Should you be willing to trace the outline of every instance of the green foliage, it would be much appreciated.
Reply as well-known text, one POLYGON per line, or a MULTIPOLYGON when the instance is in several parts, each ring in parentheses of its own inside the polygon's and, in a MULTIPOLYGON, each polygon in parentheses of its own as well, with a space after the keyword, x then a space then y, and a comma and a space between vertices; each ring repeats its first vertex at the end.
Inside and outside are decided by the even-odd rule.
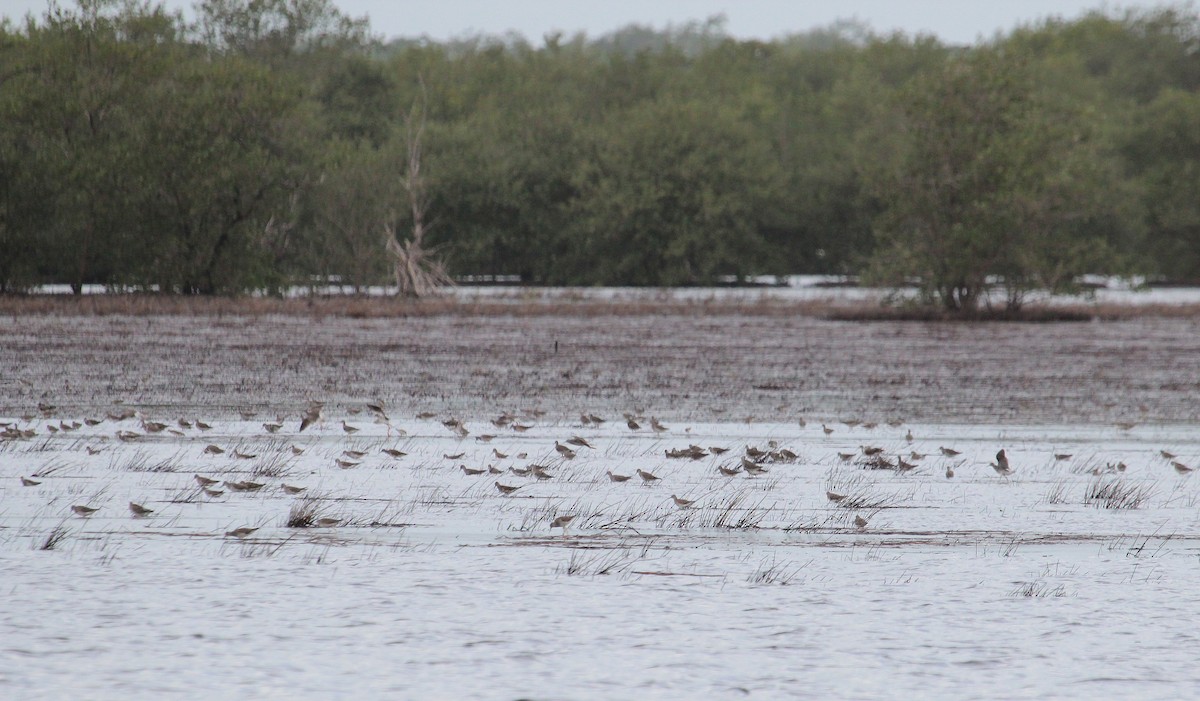
POLYGON ((359 289, 388 281, 387 232, 411 232, 412 214, 403 185, 408 166, 404 119, 416 99, 426 106, 421 171, 428 200, 427 243, 459 275, 516 275, 530 283, 601 285, 706 285, 735 276, 813 272, 859 274, 888 285, 917 281, 928 299, 950 308, 973 308, 1002 281, 1007 306, 1018 306, 1031 290, 1071 291, 1081 272, 1127 272, 1200 280, 1200 62, 1200 18, 1187 6, 1041 22, 971 47, 950 47, 928 37, 880 36, 851 21, 766 42, 732 40, 719 16, 661 31, 635 25, 602 37, 549 35, 539 47, 518 36, 376 42, 365 19, 346 17, 328 0, 202 0, 194 24, 150 1, 83 0, 18 24, 0 23, 0 293, 51 282, 152 288, 181 293, 237 293, 338 279, 359 289))
POLYGON ((1026 60, 1003 51, 982 49, 968 55, 948 59, 940 71, 921 76, 897 96, 905 138, 894 162, 877 171, 876 190, 885 207, 877 221, 880 245, 872 262, 873 278, 893 284, 915 277, 925 295, 950 310, 973 311, 983 298, 993 277, 1003 281, 1009 309, 1019 307, 1027 290, 1070 291, 1077 275, 1111 266, 1112 260, 1102 240, 1093 233, 1094 223, 1112 216, 1109 177, 1114 173, 1094 145, 1085 115, 1040 100, 1026 60))

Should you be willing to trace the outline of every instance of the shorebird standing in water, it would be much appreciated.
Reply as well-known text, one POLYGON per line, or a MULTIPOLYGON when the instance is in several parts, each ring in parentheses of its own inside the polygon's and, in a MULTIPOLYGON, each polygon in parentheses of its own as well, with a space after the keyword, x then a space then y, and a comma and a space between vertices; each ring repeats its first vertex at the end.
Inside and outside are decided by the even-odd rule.
POLYGON ((154 510, 147 508, 140 504, 133 502, 129 502, 129 508, 132 514, 136 517, 144 517, 154 513, 154 510))
POLYGON ((653 482, 658 481, 660 478, 649 472, 643 470, 639 468, 636 471, 638 475, 643 481, 645 484, 649 484, 653 482))
POLYGON ((671 497, 674 502, 678 507, 683 508, 689 508, 696 502, 693 500, 684 499, 672 494, 671 497))
POLYGON ((551 523, 551 528, 562 528, 564 537, 570 523, 577 517, 574 515, 567 516, 560 516, 555 518, 551 523))

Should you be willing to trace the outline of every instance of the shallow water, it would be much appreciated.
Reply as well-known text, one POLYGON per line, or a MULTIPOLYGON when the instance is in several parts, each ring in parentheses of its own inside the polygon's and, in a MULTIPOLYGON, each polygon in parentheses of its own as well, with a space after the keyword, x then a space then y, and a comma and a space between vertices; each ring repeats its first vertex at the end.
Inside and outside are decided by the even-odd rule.
POLYGON ((601 428, 583 427, 560 416, 529 417, 533 428, 519 434, 472 417, 461 440, 434 419, 395 418, 401 437, 359 415, 339 413, 299 435, 294 417, 273 437, 255 419, 214 421, 214 430, 117 441, 117 429, 143 432, 135 419, 47 435, 48 420, 17 421, 38 437, 0 443, 0 567, 6 584, 0 614, 0 695, 7 699, 84 697, 609 699, 614 698, 1181 698, 1197 689, 1194 583, 1200 564, 1200 481, 1176 473, 1158 451, 1169 448, 1184 463, 1200 466, 1200 436, 1192 425, 1133 426, 917 423, 863 429, 828 420, 832 435, 811 423, 668 423, 668 432, 630 431, 616 415, 601 428), (770 440, 799 454, 756 478, 720 476, 715 466, 736 463, 748 445, 768 450, 770 440), (298 500, 278 489, 283 482, 307 487, 321 513, 345 520, 336 528, 287 528, 284 521, 298 500), (1146 489, 1138 509, 1105 509, 1083 497, 1100 479, 1146 489), (861 446, 881 446, 888 456, 929 453, 911 473, 863 468, 861 446), (200 496, 192 474, 265 482, 260 492, 200 496), (458 466, 507 468, 546 463, 553 480, 464 474, 458 466), (729 447, 730 453, 693 460, 666 458, 663 451, 692 445, 729 447), (630 475, 638 467, 663 478, 652 486, 607 481, 607 470, 630 475), (564 461, 553 445, 575 434, 595 444, 564 461), (830 488, 877 504, 872 508, 840 508, 824 496, 830 488), (1017 472, 1003 479, 987 465, 1003 447, 1017 472), (333 461, 350 448, 368 453, 355 468, 341 470, 333 461), (126 508, 131 499, 156 510, 149 518, 134 519, 126 508), (58 526, 67 534, 53 550, 37 549, 58 526), (715 525, 722 512, 749 522, 742 529, 715 525), (564 513, 578 517, 565 533, 548 522, 564 513), (260 528, 244 541, 224 534, 242 525, 260 528), (70 513, 73 503, 101 508, 88 519, 70 513), (506 498, 492 486, 496 480, 523 488, 506 498), (21 487, 18 476, 44 475, 40 486, 21 487), (697 500, 691 510, 675 507, 671 494, 697 500), (410 454, 398 461, 379 452, 393 445, 410 454), (940 445, 963 451, 954 460, 939 455, 940 445), (343 418, 362 430, 350 437, 340 427, 343 418), (206 455, 210 443, 231 453, 206 455), (229 458, 234 448, 258 458, 229 458))

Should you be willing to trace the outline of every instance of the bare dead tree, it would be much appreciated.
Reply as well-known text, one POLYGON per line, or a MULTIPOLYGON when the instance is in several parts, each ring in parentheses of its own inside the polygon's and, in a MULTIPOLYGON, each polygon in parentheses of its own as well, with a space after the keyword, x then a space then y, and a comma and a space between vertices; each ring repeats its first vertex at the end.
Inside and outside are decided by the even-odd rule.
POLYGON ((406 120, 406 139, 407 153, 406 172, 401 182, 407 195, 412 217, 412 236, 401 243, 392 224, 385 224, 386 240, 386 249, 393 259, 393 268, 399 296, 415 298, 426 296, 442 287, 453 286, 453 281, 445 269, 444 263, 436 257, 436 250, 425 249, 424 239, 427 229, 428 197, 425 188, 425 182, 421 172, 422 140, 426 119, 426 98, 424 84, 422 80, 420 97, 415 101, 406 120))

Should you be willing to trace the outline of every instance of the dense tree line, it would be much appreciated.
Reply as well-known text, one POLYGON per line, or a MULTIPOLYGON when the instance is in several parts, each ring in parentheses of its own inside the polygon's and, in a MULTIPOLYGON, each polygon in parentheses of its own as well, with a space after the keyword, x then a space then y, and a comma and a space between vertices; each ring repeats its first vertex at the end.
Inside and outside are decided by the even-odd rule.
POLYGON ((85 0, 0 26, 0 291, 20 290, 42 282, 98 283, 201 294, 270 290, 337 277, 357 287, 390 280, 386 240, 413 230, 409 172, 415 112, 422 115, 420 174, 428 242, 455 275, 515 275, 532 284, 702 285, 732 275, 845 272, 886 284, 917 281, 932 302, 970 309, 990 280, 1003 279, 1012 306, 1030 289, 1070 289, 1080 272, 1133 273, 1200 281, 1200 15, 1185 7, 1045 21, 966 48, 928 38, 877 34, 851 22, 765 42, 731 40, 718 19, 660 31, 634 26, 600 38, 554 35, 535 45, 519 37, 483 37, 446 42, 375 39, 365 21, 345 17, 327 0, 201 0, 192 22, 151 2, 85 0))

